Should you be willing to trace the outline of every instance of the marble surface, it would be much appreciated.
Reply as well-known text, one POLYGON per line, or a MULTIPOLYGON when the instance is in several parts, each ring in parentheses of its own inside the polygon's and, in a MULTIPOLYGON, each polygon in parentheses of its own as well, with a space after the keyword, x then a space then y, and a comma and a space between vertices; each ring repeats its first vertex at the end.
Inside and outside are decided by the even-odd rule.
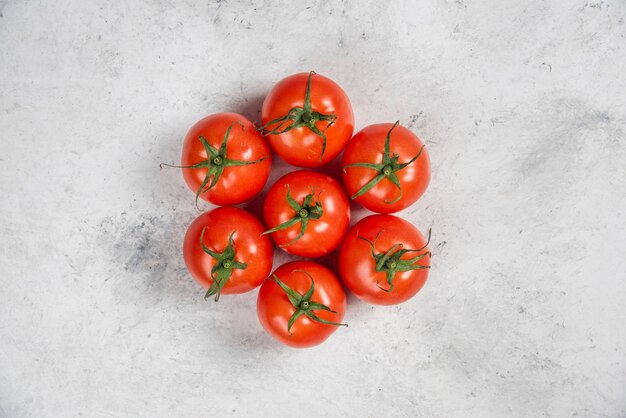
MULTIPOLYGON (((311 1, 307 2, 2 0, 0 12, 0 417, 320 416, 333 417, 626 417, 626 100, 626 4, 622 1, 409 1, 401 2, 311 1), (346 321, 350 324, 317 349, 295 350, 278 345, 263 332, 255 315, 255 292, 209 304, 186 271, 181 255, 181 239, 194 216, 193 197, 177 170, 159 170, 159 162, 177 162, 185 131, 199 118, 217 111, 236 111, 256 120, 263 95, 283 76, 312 69, 333 78, 345 88, 354 106, 357 126, 399 119, 427 143, 434 175, 428 192, 415 206, 399 214, 424 230, 433 227, 433 267, 428 284, 413 300, 396 307, 371 307, 350 297, 346 321)), ((272 179, 290 169, 277 162, 272 179)))

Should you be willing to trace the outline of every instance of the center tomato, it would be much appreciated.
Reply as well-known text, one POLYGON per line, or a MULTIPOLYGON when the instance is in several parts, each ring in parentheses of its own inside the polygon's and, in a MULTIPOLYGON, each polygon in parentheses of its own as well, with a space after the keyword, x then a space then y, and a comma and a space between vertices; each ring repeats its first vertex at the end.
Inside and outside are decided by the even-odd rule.
POLYGON ((303 257, 317 257, 327 254, 339 245, 349 225, 350 213, 349 202, 339 183, 327 175, 310 171, 296 171, 288 174, 279 179, 268 191, 264 204, 264 218, 269 230, 265 233, 271 233, 275 243, 286 252, 303 257))

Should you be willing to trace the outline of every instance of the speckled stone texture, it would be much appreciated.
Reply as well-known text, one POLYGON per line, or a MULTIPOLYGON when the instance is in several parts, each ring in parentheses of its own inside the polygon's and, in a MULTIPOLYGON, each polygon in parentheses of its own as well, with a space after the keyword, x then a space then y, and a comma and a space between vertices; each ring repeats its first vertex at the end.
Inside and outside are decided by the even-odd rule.
MULTIPOLYGON (((626 4, 622 1, 443 1, 310 1, 306 2, 3 0, 0 11, 0 417, 227 417, 626 417, 626 37, 626 4), (185 228, 197 215, 192 196, 177 169, 159 169, 159 162, 177 162, 185 132, 199 118, 217 111, 236 111, 256 120, 263 96, 279 78, 312 68, 343 85, 354 106, 357 127, 399 119, 426 142, 432 161, 433 180, 424 198, 400 214, 424 231, 433 226, 433 268, 426 286, 413 300, 396 307, 372 307, 350 297, 345 327, 316 349, 296 350, 279 345, 263 332, 256 318, 256 292, 205 303, 200 287, 188 276, 180 251, 185 228)), ((276 161, 272 180, 291 169, 276 161)), ((261 198, 247 206, 258 214, 261 198)), ((289 258, 279 253, 276 266, 289 258)), ((355 210, 355 221, 367 213, 355 210)))

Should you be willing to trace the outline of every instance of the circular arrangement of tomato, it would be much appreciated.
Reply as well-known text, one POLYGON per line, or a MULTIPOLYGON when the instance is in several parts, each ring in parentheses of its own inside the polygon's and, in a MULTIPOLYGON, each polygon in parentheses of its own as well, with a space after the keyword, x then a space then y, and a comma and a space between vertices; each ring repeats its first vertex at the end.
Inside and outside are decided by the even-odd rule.
POLYGON ((339 155, 352 135, 354 127, 354 118, 351 104, 345 92, 332 80, 316 73, 312 72, 292 75, 278 82, 267 95, 262 106, 262 131, 268 138, 274 152, 291 165, 310 168, 324 165, 339 155))
POLYGON ((219 207, 196 218, 189 227, 184 239, 183 254, 185 262, 190 273, 203 287, 208 288, 205 297, 215 296, 217 300, 221 294, 234 294, 248 292, 261 284, 271 271, 273 260, 273 246, 270 239, 262 234, 265 228, 257 218, 245 210, 233 207, 219 207))
POLYGON ((274 183, 267 193, 264 204, 264 219, 273 240, 282 249, 288 253, 304 257, 317 257, 327 254, 339 246, 349 226, 350 214, 349 202, 340 184, 330 176, 312 171, 296 171, 285 175, 274 183))
POLYGON ((385 305, 392 305, 405 302, 421 290, 427 279, 430 266, 430 254, 427 241, 417 228, 407 221, 392 215, 372 215, 361 220, 350 229, 345 238, 339 256, 339 271, 344 283, 349 290, 362 300, 372 304, 385 305))
POLYGON ((181 165, 186 183, 196 194, 196 201, 198 197, 217 205, 235 205, 249 200, 261 191, 269 176, 271 165, 271 152, 267 143, 248 119, 241 115, 233 113, 218 113, 203 118, 192 127, 185 137, 181 160, 181 165))
POLYGON ((390 214, 409 207, 425 192, 430 180, 429 157, 420 139, 398 122, 366 126, 353 137, 354 119, 352 108, 346 93, 333 80, 312 72, 291 75, 278 82, 267 95, 262 106, 262 126, 258 127, 240 114, 220 113, 205 117, 190 129, 184 140, 181 165, 185 181, 196 194, 196 207, 200 198, 221 207, 202 214, 191 223, 184 238, 183 257, 190 273, 206 290, 205 298, 248 292, 261 284, 257 300, 257 315, 265 331, 278 341, 292 347, 311 347, 321 343, 340 327, 346 310, 346 295, 342 283, 362 301, 379 305, 392 305, 405 302, 419 292, 427 280, 431 255, 427 240, 411 223, 390 214), (318 167, 328 163, 344 151, 341 163, 343 186, 327 174, 306 170, 291 172, 278 179, 267 192, 263 208, 264 225, 256 217, 242 209, 228 206, 245 202, 260 193, 267 181, 272 163, 272 150, 290 165, 308 168, 318 167), (293 261, 280 266, 271 274, 275 244, 289 254, 310 258, 324 256, 340 246, 338 268, 342 281, 326 267, 311 261, 293 261), (370 210, 384 214, 365 217, 349 230, 350 198, 370 210))
POLYGON ((280 266, 263 284, 260 289, 257 301, 257 312, 259 320, 264 329, 275 339, 288 346, 301 348, 314 346, 323 342, 341 326, 346 308, 346 295, 341 284, 335 275, 327 268, 317 263, 308 261, 295 261, 280 266))
POLYGON ((394 213, 412 205, 427 189, 430 179, 430 165, 428 155, 420 139, 407 128, 399 126, 397 121, 395 124, 388 123, 369 125, 357 133, 348 144, 342 157, 343 181, 348 195, 369 210, 380 213, 394 213))

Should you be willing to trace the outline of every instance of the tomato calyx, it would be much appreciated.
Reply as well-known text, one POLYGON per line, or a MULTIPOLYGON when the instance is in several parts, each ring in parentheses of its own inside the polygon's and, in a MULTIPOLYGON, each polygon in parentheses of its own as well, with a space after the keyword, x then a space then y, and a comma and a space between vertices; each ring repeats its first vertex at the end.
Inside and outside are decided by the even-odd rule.
POLYGON ((429 250, 410 259, 400 259, 405 254, 411 252, 419 252, 424 250, 429 244, 431 236, 431 230, 429 230, 428 238, 426 244, 420 248, 414 249, 403 249, 403 244, 395 244, 388 251, 376 253, 375 244, 380 235, 383 231, 381 230, 376 236, 373 241, 371 241, 359 235, 357 237, 368 243, 371 248, 371 255, 375 262, 375 271, 386 273, 386 281, 389 288, 383 288, 378 282, 377 285, 383 292, 392 292, 394 287, 393 280, 396 272, 402 272, 420 269, 429 269, 431 266, 424 266, 416 264, 425 257, 431 255, 429 250))
POLYGON ((309 220, 316 220, 321 218, 323 214, 323 208, 318 196, 316 200, 313 192, 305 196, 302 204, 297 203, 291 195, 289 186, 287 183, 287 191, 286 198, 289 205, 295 212, 295 216, 288 220, 269 230, 265 231, 262 235, 264 235, 288 228, 299 223, 301 223, 299 235, 292 240, 285 244, 280 245, 282 248, 292 244, 299 239, 305 234, 309 220))
POLYGON ((258 129, 264 136, 269 135, 279 135, 298 128, 306 127, 314 133, 323 139, 322 150, 319 159, 321 161, 326 149, 326 144, 327 140, 325 132, 336 122, 337 118, 336 114, 324 114, 319 112, 313 111, 310 99, 311 81, 311 77, 317 73, 310 71, 307 82, 304 102, 302 107, 297 106, 292 108, 286 115, 274 119, 258 129), (316 125, 318 121, 324 121, 329 122, 322 131, 316 125), (288 121, 292 121, 288 126, 283 127, 288 121))
POLYGON ((195 200, 195 204, 198 209, 198 201, 200 194, 205 193, 216 185, 225 168, 235 166, 241 166, 255 164, 262 162, 269 157, 266 156, 253 161, 248 161, 234 160, 227 157, 226 152, 226 148, 231 129, 234 124, 239 124, 245 132, 245 126, 239 122, 233 122, 227 129, 223 137, 219 150, 210 145, 204 136, 200 135, 199 138, 207 154, 207 159, 193 165, 187 166, 179 166, 162 163, 161 168, 164 166, 177 168, 190 169, 207 169, 206 176, 196 192, 195 200))
POLYGON ((383 161, 379 164, 365 162, 349 164, 343 167, 345 174, 347 168, 354 167, 362 167, 374 170, 378 173, 367 183, 352 196, 351 199, 357 198, 370 190, 386 177, 390 182, 396 186, 399 191, 399 196, 392 200, 383 200, 387 204, 393 204, 402 198, 403 194, 399 179, 395 173, 403 169, 414 162, 423 152, 424 146, 423 144, 416 156, 403 163, 399 163, 399 155, 394 153, 390 154, 390 140, 391 134, 394 128, 400 124, 397 120, 387 134, 383 154, 383 161))
POLYGON ((203 238, 207 227, 205 226, 202 230, 200 237, 200 241, 203 251, 209 255, 217 261, 215 265, 211 270, 211 275, 213 282, 205 294, 205 300, 214 295, 216 303, 219 299, 222 289, 232 274, 232 269, 240 269, 244 270, 247 268, 247 264, 235 260, 235 255, 233 235, 237 232, 233 230, 228 239, 228 245, 221 254, 214 251, 205 246, 203 238))
POLYGON ((314 280, 310 274, 303 270, 294 270, 294 272, 300 272, 306 275, 311 281, 311 287, 302 295, 289 287, 274 274, 269 279, 273 281, 286 293, 287 297, 295 309, 295 311, 289 319, 287 329, 290 335, 292 335, 290 330, 297 319, 303 315, 314 321, 324 324, 336 326, 348 326, 347 324, 339 323, 326 320, 317 316, 313 311, 322 310, 337 314, 337 312, 322 304, 311 300, 314 290, 314 280))

